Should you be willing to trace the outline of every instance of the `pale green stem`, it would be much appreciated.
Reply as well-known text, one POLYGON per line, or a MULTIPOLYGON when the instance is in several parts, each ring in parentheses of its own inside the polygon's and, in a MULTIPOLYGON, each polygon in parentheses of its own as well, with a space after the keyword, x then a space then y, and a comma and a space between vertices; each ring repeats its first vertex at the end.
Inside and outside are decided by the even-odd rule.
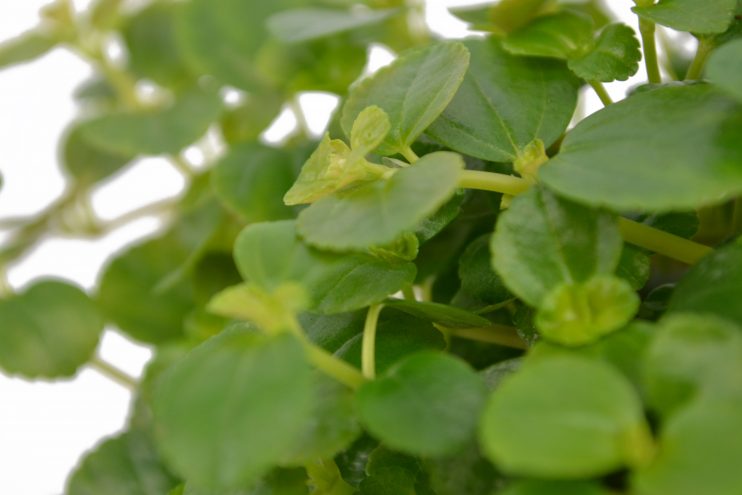
POLYGON ((121 227, 139 219, 151 216, 157 216, 172 211, 179 202, 173 199, 167 199, 148 204, 123 214, 109 221, 101 223, 98 228, 99 232, 106 233, 121 227))
POLYGON ((297 96, 289 100, 289 106, 296 119, 297 124, 297 128, 302 135, 307 138, 310 138, 312 134, 307 120, 297 96))
POLYGON ((510 175, 490 172, 471 170, 465 170, 461 172, 459 180, 459 187, 463 188, 484 190, 511 195, 517 195, 529 189, 532 185, 532 183, 522 178, 510 175))
POLYGON ((137 383, 136 379, 99 357, 95 356, 89 361, 88 365, 103 375, 122 386, 132 391, 137 388, 137 383))
POLYGON ((487 327, 457 328, 441 327, 441 330, 449 335, 461 338, 500 345, 518 349, 527 349, 527 344, 519 337, 515 328, 502 325, 492 325, 487 327))
POLYGON ((692 265, 713 251, 712 248, 666 232, 635 221, 624 218, 619 218, 619 229, 625 241, 632 244, 692 265))
POLYGON ((642 40, 645 64, 649 83, 657 84, 661 84, 661 78, 658 61, 655 39, 655 32, 656 28, 655 23, 643 18, 639 18, 639 27, 642 40))
POLYGON ((415 163, 418 159, 419 161, 419 156, 412 150, 410 146, 406 146, 400 150, 400 152, 410 164, 415 163))
POLYGON ((604 106, 608 106, 614 102, 608 93, 605 87, 601 82, 597 81, 588 81, 588 82, 595 92, 600 99, 604 106))
POLYGON ((685 76, 685 80, 695 80, 700 78, 703 72, 704 67, 710 53, 711 53, 714 45, 704 38, 699 41, 695 56, 685 76))
POLYGON ((380 313, 383 308, 383 304, 374 304, 369 307, 364 326, 362 342, 362 349, 361 362, 362 373, 365 378, 371 380, 375 378, 375 349, 377 325, 380 313))
POLYGON ((357 369, 344 361, 334 356, 325 350, 306 340, 304 344, 308 359, 315 367, 324 373, 350 388, 355 389, 359 388, 365 381, 363 374, 357 369))
POLYGON ((182 174, 187 177, 190 178, 194 177, 195 173, 191 166, 188 162, 183 156, 178 154, 168 155, 167 158, 170 163, 182 174))

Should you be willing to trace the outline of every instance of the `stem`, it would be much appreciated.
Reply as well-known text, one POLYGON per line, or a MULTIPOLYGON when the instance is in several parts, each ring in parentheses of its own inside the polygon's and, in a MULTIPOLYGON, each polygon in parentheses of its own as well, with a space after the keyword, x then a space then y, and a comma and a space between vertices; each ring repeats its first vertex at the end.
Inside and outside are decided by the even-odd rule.
POLYGON ((14 289, 10 284, 8 280, 6 268, 5 266, 0 265, 0 299, 14 295, 14 289))
POLYGON ((154 202, 135 209, 121 215, 109 221, 102 224, 99 228, 100 233, 106 233, 139 219, 150 216, 156 216, 168 212, 178 204, 177 200, 167 199, 154 202))
POLYGON ((353 389, 359 388, 365 381, 363 374, 358 370, 344 361, 334 356, 328 352, 305 339, 304 343, 309 361, 317 368, 324 373, 338 381, 353 389))
POLYGON ((400 150, 400 152, 410 164, 414 163, 419 160, 419 156, 412 150, 410 146, 406 146, 400 150))
POLYGON ((379 315, 384 306, 381 304, 374 304, 369 307, 364 326, 362 342, 362 354, 361 359, 363 376, 368 379, 375 379, 375 347, 376 333, 379 315))
POLYGON ((527 349, 527 344, 519 337, 515 328, 502 325, 493 325, 485 327, 463 328, 452 328, 444 327, 444 332, 456 337, 482 342, 495 344, 518 349, 527 349))
POLYGON ((136 379, 99 357, 95 356, 90 361, 88 365, 103 375, 122 386, 132 391, 137 388, 137 383, 136 379))
POLYGON ((516 195, 526 191, 532 184, 526 180, 515 176, 491 172, 469 170, 465 170, 461 172, 459 180, 459 187, 464 188, 484 190, 511 195, 516 195))
POLYGON ((614 102, 608 93, 605 87, 601 82, 597 81, 588 81, 588 82, 595 92, 600 99, 604 106, 608 106, 614 102))
POLYGON ((699 42, 694 59, 689 67, 684 79, 687 80, 695 80, 700 78, 709 55, 711 53, 713 46, 706 38, 701 38, 699 42))
POLYGON ((177 154, 173 155, 170 155, 167 157, 169 162, 181 173, 185 176, 190 178, 194 177, 195 173, 191 166, 185 158, 182 155, 177 154))
POLYGON ((298 98, 295 97, 289 100, 289 106, 296 119, 297 128, 303 136, 309 139, 312 135, 309 125, 298 98))
POLYGON ((712 248, 663 231, 635 221, 624 218, 619 218, 619 229, 625 241, 643 248, 689 264, 695 263, 713 251, 712 248))
POLYGON ((402 293, 405 299, 409 301, 413 301, 413 302, 417 300, 414 290, 413 285, 408 285, 410 286, 407 286, 402 289, 402 293))
POLYGON ((639 18, 639 28, 642 40, 645 64, 649 83, 657 84, 661 84, 661 77, 659 69, 655 39, 655 23, 643 18, 639 18))

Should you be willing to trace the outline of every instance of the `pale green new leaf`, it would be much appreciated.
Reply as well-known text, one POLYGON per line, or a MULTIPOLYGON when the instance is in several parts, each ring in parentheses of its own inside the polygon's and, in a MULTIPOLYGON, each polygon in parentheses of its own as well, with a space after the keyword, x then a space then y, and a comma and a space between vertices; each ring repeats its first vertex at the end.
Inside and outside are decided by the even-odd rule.
POLYGON ((55 378, 70 377, 92 357, 103 330, 104 320, 95 305, 86 294, 76 287, 60 281, 47 280, 35 283, 20 293, 0 300, 0 369, 9 374, 30 378, 55 378))
POLYGON ((429 128, 426 133, 440 143, 463 154, 491 161, 504 162, 513 162, 526 147, 536 139, 540 139, 548 148, 563 132, 569 123, 576 105, 578 85, 577 80, 560 61, 514 56, 506 52, 496 39, 482 40, 468 40, 464 43, 472 55, 468 72, 458 92, 444 112, 429 128))
POLYGON ((372 76, 364 80, 352 89, 343 108, 341 122, 346 134, 350 134, 353 124, 360 113, 369 106, 376 105, 386 112, 392 125, 389 133, 377 151, 383 155, 392 155, 400 152, 410 146, 441 113, 449 103, 460 86, 469 63, 469 52, 460 42, 441 42, 426 47, 420 48, 404 53, 390 65, 381 69, 372 76))
POLYGON ((391 124, 387 115, 379 106, 369 106, 362 111, 356 118, 353 124, 350 134, 350 138, 351 148, 356 154, 363 155, 370 153, 377 148, 388 134, 391 128, 391 124))
POLYGON ((686 31, 699 34, 723 33, 732 22, 738 0, 659 0, 656 4, 645 6, 639 6, 631 8, 635 13, 644 18, 679 31, 686 31))
POLYGON ((714 51, 707 62, 706 75, 709 80, 726 91, 740 102, 742 102, 742 39, 738 39, 725 44, 714 51))
POLYGON ((382 377, 363 385, 357 394, 357 404, 361 420, 373 435, 377 436, 389 447, 415 455, 436 456, 452 452, 461 447, 473 437, 485 394, 485 386, 481 378, 463 362, 447 355, 428 351, 411 355, 387 371, 382 377))
POLYGON ((637 72, 641 58, 640 46, 633 29, 624 24, 617 23, 606 26, 602 31, 592 47, 585 53, 568 59, 568 67, 580 78, 590 81, 610 82, 616 80, 624 81, 637 72))
POLYGON ((742 191, 742 124, 742 108, 709 84, 666 86, 633 95, 627 99, 600 110, 579 123, 566 137, 557 156, 551 159, 540 171, 541 181, 564 196, 586 203, 622 211, 664 212, 671 210, 686 210, 717 203, 742 191))
POLYGON ((297 222, 298 232, 307 242, 320 248, 336 250, 361 249, 390 243, 406 232, 414 231, 419 224, 452 197, 456 190, 459 176, 464 166, 463 160, 458 154, 447 152, 436 152, 424 156, 411 167, 399 170, 389 179, 379 180, 320 200, 301 212, 297 222))
POLYGON ((291 43, 305 42, 354 30, 377 24, 387 19, 399 11, 395 9, 386 9, 378 10, 362 9, 343 10, 315 7, 308 7, 282 11, 273 15, 267 21, 267 27, 272 34, 284 42, 291 43))
POLYGON ((622 242, 614 217, 608 213, 588 208, 573 202, 559 198, 547 190, 540 188, 535 188, 513 199, 509 209, 499 217, 491 243, 493 266, 510 290, 532 306, 539 307, 551 291, 563 284, 576 284, 585 282, 596 275, 612 274, 618 263, 622 247, 622 242))
POLYGON ((600 476, 611 472, 623 466, 642 464, 651 453, 651 438, 643 416, 641 402, 629 383, 618 373, 605 364, 584 358, 561 356, 527 363, 518 371, 509 377, 493 392, 485 409, 480 432, 480 440, 487 455, 504 472, 514 475, 554 479, 576 479, 600 476))
POLYGON ((176 471, 199 487, 217 490, 235 489, 253 484, 289 453, 302 429, 306 416, 312 412, 312 372, 305 360, 303 348, 294 336, 286 335, 269 338, 247 331, 229 331, 211 339, 198 347, 164 374, 156 391, 154 408, 159 444, 162 453, 176 471))

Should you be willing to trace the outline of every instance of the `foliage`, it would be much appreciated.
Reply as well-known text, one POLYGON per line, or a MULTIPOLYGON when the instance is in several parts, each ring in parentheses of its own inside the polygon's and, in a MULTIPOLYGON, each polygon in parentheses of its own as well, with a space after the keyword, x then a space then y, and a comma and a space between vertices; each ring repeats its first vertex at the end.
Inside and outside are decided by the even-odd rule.
POLYGON ((0 283, 0 370, 28 379, 67 379, 87 364, 132 389, 134 401, 125 431, 93 448, 69 477, 66 494, 415 495, 740 494, 742 446, 742 70, 741 3, 733 0, 635 0, 640 32, 613 20, 597 1, 507 0, 452 11, 484 36, 457 41, 439 40, 426 31, 418 2, 398 0, 148 0, 95 0, 86 11, 76 12, 69 0, 55 0, 44 9, 38 27, 0 45, 0 69, 33 60, 60 46, 89 61, 95 72, 77 93, 81 112, 63 136, 60 158, 69 185, 64 195, 36 217, 2 221, 1 276, 47 235, 99 236, 144 215, 164 218, 155 236, 137 241, 109 259, 90 294, 65 281, 39 280, 19 290, 0 283), (89 206, 91 195, 141 157, 162 155, 182 173, 187 185, 183 195, 104 223, 89 206), (154 359, 138 381, 94 355, 105 324, 154 350, 154 359), (659 79, 655 31, 668 28, 689 32, 700 41, 685 81, 659 79), (298 97, 309 91, 334 92, 341 102, 322 136, 309 133, 298 97), (627 79, 639 71, 642 57, 650 80, 614 104, 601 83, 627 79), (282 141, 268 144, 262 133, 282 110, 295 113, 297 128, 282 141), (385 45, 397 55, 391 64, 370 75, 364 69, 373 43, 385 45), (575 115, 584 85, 594 89, 606 106, 584 118, 575 115), (207 166, 196 168, 185 159, 184 149, 209 148, 207 166), (120 39, 126 57, 113 62, 104 48, 111 39, 120 39))

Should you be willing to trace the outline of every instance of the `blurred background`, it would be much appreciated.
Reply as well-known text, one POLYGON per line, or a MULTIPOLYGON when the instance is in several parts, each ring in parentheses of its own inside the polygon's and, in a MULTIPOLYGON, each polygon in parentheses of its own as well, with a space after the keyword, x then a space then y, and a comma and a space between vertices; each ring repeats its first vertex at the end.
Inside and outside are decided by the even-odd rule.
MULTIPOLYGON (((62 493, 66 478, 82 454, 104 437, 115 433, 124 425, 131 396, 127 390, 90 369, 83 369, 73 380, 49 383, 25 381, 0 375, 0 495, 52 495, 62 493)), ((41 59, 0 72, 0 171, 5 181, 0 194, 0 242, 8 235, 2 227, 3 219, 31 215, 40 212, 62 194, 66 181, 59 167, 58 142, 66 126, 77 114, 73 93, 91 74, 90 66, 63 49, 56 49, 41 59)), ((13 289, 20 289, 38 277, 51 276, 69 280, 86 289, 94 287, 98 274, 107 257, 124 246, 157 230, 160 222, 155 218, 143 218, 94 240, 67 239, 63 237, 46 238, 25 257, 10 267, 6 275, 13 289)), ((180 173, 164 159, 147 158, 95 187, 91 205, 102 220, 110 220, 151 202, 176 196, 183 191, 184 181, 180 173)), ((98 354, 133 376, 139 376, 151 354, 148 348, 130 341, 109 328, 102 341, 98 354)), ((0 41, 16 36, 38 23, 38 10, 48 2, 43 0, 0 0, 0 41)), ((447 7, 481 4, 483 0, 427 0, 425 17, 431 31, 445 37, 460 38, 470 35, 465 24, 448 13, 447 7)), ((338 100, 334 95, 307 92, 299 97, 311 133, 321 135, 338 100)), ((277 142, 290 134, 296 125, 292 112, 286 108, 261 137, 266 142, 277 142)), ((372 46, 366 73, 370 73, 391 61, 395 55, 383 46, 372 46)), ((630 11, 631 0, 611 0, 610 7, 620 19, 634 27, 637 23, 630 11)), ((622 98, 627 88, 645 78, 643 67, 631 81, 607 84, 609 93, 616 99, 622 98)), ((581 113, 586 114, 602 107, 592 91, 583 91, 581 113)), ((198 147, 186 150, 186 158, 197 168, 212 160, 198 147)), ((109 48, 112 58, 121 58, 121 47, 114 42, 109 48)), ((75 0, 75 8, 85 10, 90 0, 75 0)))

